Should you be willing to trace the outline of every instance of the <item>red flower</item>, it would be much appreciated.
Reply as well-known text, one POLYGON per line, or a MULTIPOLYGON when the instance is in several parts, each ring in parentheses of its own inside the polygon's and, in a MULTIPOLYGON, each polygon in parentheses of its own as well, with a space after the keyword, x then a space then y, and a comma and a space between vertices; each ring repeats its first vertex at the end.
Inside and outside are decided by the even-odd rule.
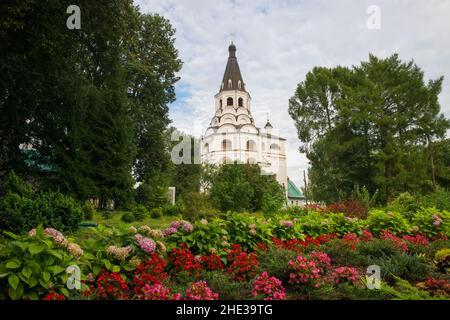
POLYGON ((66 300, 65 296, 63 294, 59 294, 55 292, 51 292, 49 293, 42 299, 47 300, 66 300))

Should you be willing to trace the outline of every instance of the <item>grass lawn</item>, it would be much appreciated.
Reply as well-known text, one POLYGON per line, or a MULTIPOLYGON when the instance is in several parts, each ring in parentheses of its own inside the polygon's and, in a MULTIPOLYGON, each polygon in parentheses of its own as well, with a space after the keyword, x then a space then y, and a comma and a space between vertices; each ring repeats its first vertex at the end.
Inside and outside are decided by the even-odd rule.
MULTIPOLYGON (((110 216, 111 217, 106 218, 99 212, 95 213, 93 219, 88 221, 82 221, 85 222, 96 222, 97 224, 109 227, 130 226, 136 226, 147 225, 153 229, 164 229, 168 227, 172 221, 181 219, 180 217, 174 216, 163 216, 160 218, 155 219, 150 217, 147 217, 141 221, 135 221, 131 223, 126 223, 121 220, 122 215, 126 212, 122 211, 113 211, 110 216)), ((89 227, 80 227, 72 236, 80 240, 88 238, 94 234, 93 230, 89 227)))

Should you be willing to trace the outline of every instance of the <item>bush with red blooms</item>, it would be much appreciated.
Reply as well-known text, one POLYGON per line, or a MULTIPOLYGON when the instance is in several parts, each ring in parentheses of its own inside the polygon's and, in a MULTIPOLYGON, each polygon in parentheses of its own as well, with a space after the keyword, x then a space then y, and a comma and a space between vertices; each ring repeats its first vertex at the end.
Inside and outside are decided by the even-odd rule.
POLYGON ((412 244, 417 245, 426 246, 430 243, 429 242, 428 238, 422 235, 418 234, 417 234, 413 236, 405 235, 401 238, 404 238, 402 239, 412 244))
POLYGON ((211 254, 204 256, 202 256, 200 260, 201 260, 203 267, 203 269, 210 271, 221 270, 224 268, 224 264, 221 259, 217 254, 211 253, 211 254))
POLYGON ((135 274, 133 281, 134 285, 141 287, 148 283, 152 284, 153 283, 157 283, 162 281, 167 278, 167 273, 165 272, 166 262, 163 258, 156 253, 153 253, 148 261, 142 263, 136 267, 135 274))
POLYGON ((367 218, 368 208, 364 204, 359 201, 355 200, 347 200, 345 201, 337 202, 330 204, 325 208, 325 212, 332 213, 344 213, 345 216, 359 218, 367 218))
POLYGON ((372 241, 374 237, 372 233, 371 232, 367 230, 363 230, 362 233, 362 235, 360 237, 361 240, 367 242, 372 241))
POLYGON ((309 261, 306 257, 298 256, 294 261, 290 260, 288 263, 290 273, 289 278, 289 284, 304 284, 310 286, 319 287, 321 283, 320 284, 321 276, 321 270, 314 261, 309 261))
POLYGON ((408 246, 405 240, 399 237, 394 234, 389 230, 382 230, 380 234, 380 238, 387 241, 391 241, 394 245, 403 251, 406 252, 408 251, 408 246))
POLYGON ((356 234, 354 233, 349 233, 345 235, 344 235, 342 239, 344 243, 348 245, 352 250, 356 250, 356 247, 360 240, 356 234))
POLYGON ((65 296, 63 294, 59 294, 55 292, 51 292, 47 294, 43 299, 44 300, 66 300, 65 296))
POLYGON ((419 283, 418 282, 417 287, 424 289, 428 291, 434 296, 446 296, 450 295, 450 284, 448 280, 440 279, 436 279, 432 277, 430 277, 424 282, 419 283))
POLYGON ((264 296, 264 300, 282 300, 286 299, 285 289, 284 288, 281 281, 277 278, 272 276, 270 278, 267 272, 264 272, 256 278, 254 284, 252 291, 252 297, 264 296))
POLYGON ((128 299, 129 295, 129 288, 128 286, 119 273, 113 272, 104 271, 96 278, 96 286, 91 285, 89 292, 85 292, 85 295, 91 296, 97 299, 128 299))
POLYGON ((256 269, 258 264, 256 254, 252 253, 247 253, 243 251, 239 244, 235 244, 229 252, 227 260, 229 266, 228 268, 228 272, 234 275, 234 278, 239 281, 247 280, 253 278, 256 273, 256 269))
POLYGON ((197 278, 202 270, 202 266, 200 263, 200 259, 193 255, 191 251, 187 247, 185 244, 181 244, 181 249, 174 248, 170 253, 168 259, 170 264, 172 264, 177 272, 184 272, 197 278))
POLYGON ((336 283, 343 283, 356 284, 359 280, 360 279, 359 272, 353 267, 346 266, 342 266, 335 269, 333 273, 333 278, 336 283))
POLYGON ((200 281, 193 283, 191 287, 190 288, 186 290, 186 296, 185 300, 218 300, 219 296, 218 293, 213 292, 207 285, 208 284, 204 281, 200 281))
POLYGON ((320 252, 313 251, 310 255, 310 261, 314 262, 316 266, 316 267, 320 269, 322 275, 327 273, 328 271, 331 267, 331 260, 329 256, 324 252, 318 251, 320 252))
POLYGON ((293 239, 288 240, 284 241, 279 239, 275 237, 272 238, 272 242, 278 247, 288 250, 295 251, 299 253, 303 252, 303 248, 313 245, 319 246, 337 237, 335 234, 325 234, 317 237, 306 236, 305 240, 293 239))

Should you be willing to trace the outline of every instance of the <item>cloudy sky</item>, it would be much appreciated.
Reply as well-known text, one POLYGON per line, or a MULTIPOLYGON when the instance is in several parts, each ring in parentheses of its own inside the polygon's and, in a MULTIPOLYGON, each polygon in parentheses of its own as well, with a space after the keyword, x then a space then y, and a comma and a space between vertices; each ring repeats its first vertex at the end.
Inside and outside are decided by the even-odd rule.
POLYGON ((362 60, 367 60, 369 53, 384 57, 397 52, 403 60, 414 60, 424 70, 426 79, 432 79, 443 75, 445 79, 440 99, 442 111, 450 118, 450 0, 388 0, 384 1, 344 0, 279 0, 275 1, 263 0, 135 0, 142 12, 158 13, 169 19, 176 30, 176 46, 184 63, 180 75, 181 79, 176 87, 177 101, 171 105, 170 114, 174 126, 185 132, 200 136, 208 126, 214 112, 214 96, 218 91, 228 56, 227 50, 231 37, 237 47, 237 57, 246 86, 252 98, 252 112, 257 126, 262 127, 269 112, 271 123, 280 135, 287 139, 288 174, 298 185, 302 185, 302 170, 307 168, 307 159, 298 152, 299 143, 293 121, 288 114, 288 100, 293 94, 297 85, 314 66, 356 65, 362 60), (380 29, 368 29, 367 22, 373 12, 367 13, 367 8, 375 4, 381 11, 380 29))

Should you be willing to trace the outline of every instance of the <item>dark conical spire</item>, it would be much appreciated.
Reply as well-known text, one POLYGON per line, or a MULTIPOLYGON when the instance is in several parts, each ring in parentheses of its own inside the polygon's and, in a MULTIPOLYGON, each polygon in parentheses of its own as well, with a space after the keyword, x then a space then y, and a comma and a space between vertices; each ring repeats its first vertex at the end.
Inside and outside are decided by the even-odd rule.
POLYGON ((245 87, 237 60, 236 55, 236 47, 232 41, 228 49, 229 53, 228 61, 226 67, 220 90, 220 91, 231 90, 236 90, 245 91, 245 87))

